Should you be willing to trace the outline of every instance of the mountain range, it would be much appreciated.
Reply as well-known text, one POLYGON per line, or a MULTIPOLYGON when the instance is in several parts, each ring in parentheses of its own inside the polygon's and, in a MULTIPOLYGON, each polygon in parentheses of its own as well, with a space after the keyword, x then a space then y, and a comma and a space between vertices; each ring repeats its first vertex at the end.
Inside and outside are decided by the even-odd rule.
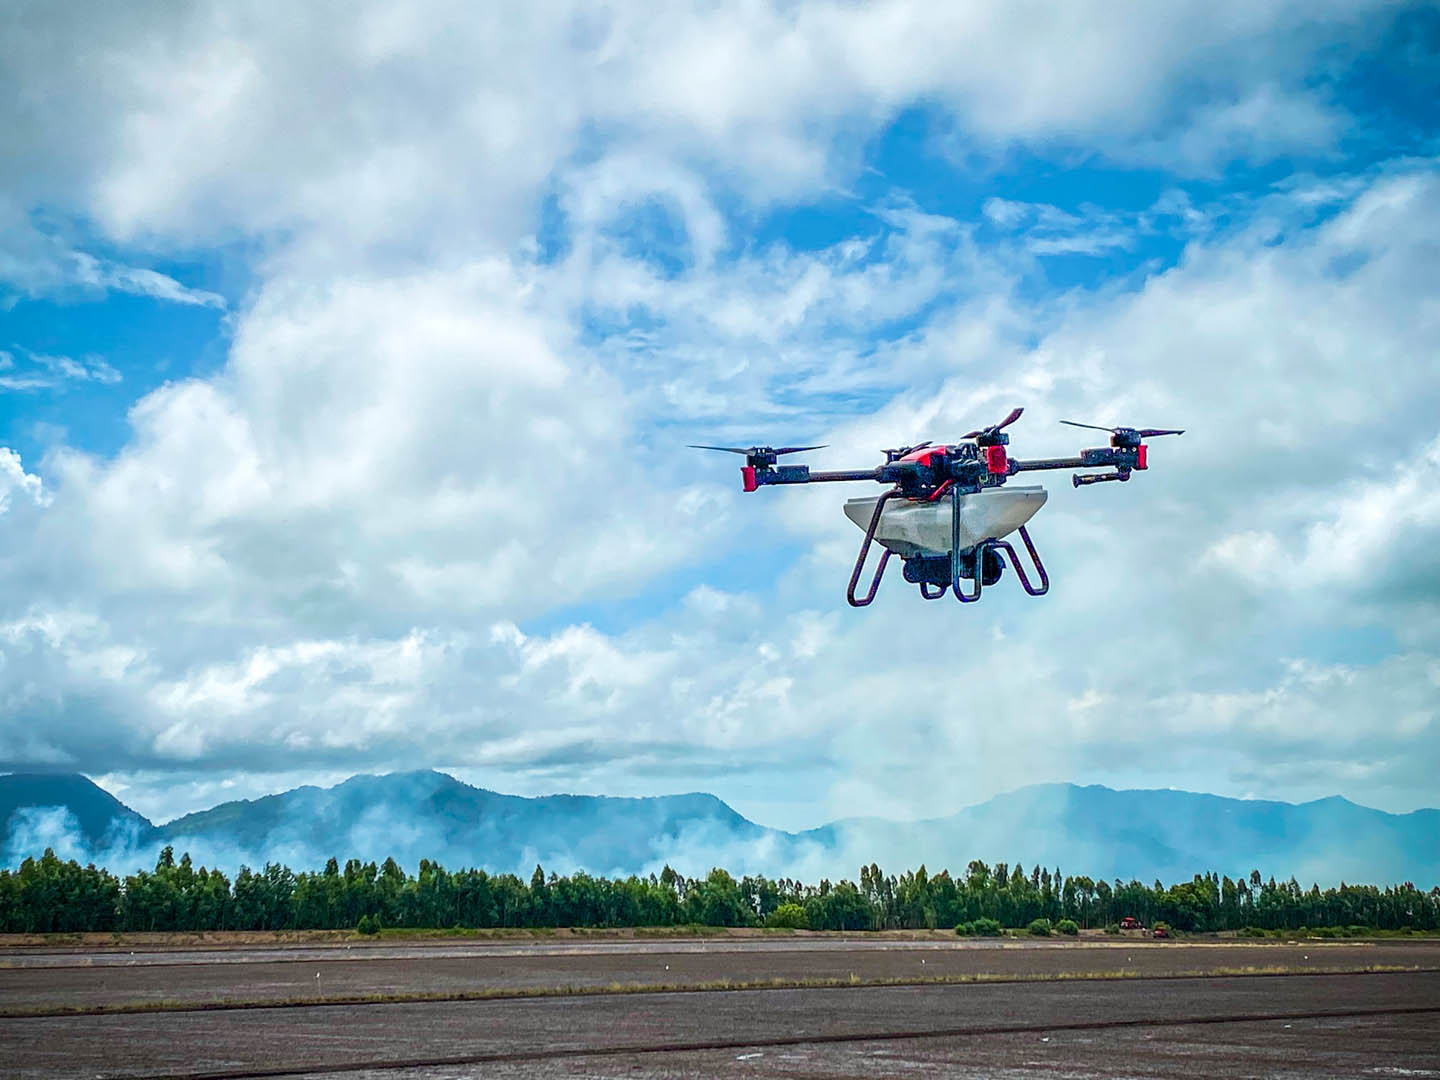
POLYGON ((1425 889, 1440 883, 1440 809, 1393 815, 1334 797, 1300 804, 1240 799, 1170 790, 1124 790, 1056 783, 1024 787, 943 818, 904 823, 850 818, 795 834, 752 823, 712 794, 692 794, 637 798, 560 795, 526 798, 473 787, 442 773, 427 771, 352 778, 331 788, 304 787, 254 800, 229 802, 156 825, 81 775, 0 775, 0 865, 11 865, 50 846, 62 855, 127 871, 148 864, 166 843, 203 864, 227 867, 283 862, 295 868, 321 866, 327 857, 394 858, 411 867, 424 857, 447 864, 528 873, 538 863, 559 873, 582 870, 605 875, 654 872, 667 863, 686 874, 702 874, 712 866, 806 879, 855 875, 859 865, 873 862, 894 871, 921 864, 961 872, 972 858, 1043 865, 1097 878, 1177 881, 1211 870, 1236 876, 1252 870, 1309 883, 1411 881, 1425 889))

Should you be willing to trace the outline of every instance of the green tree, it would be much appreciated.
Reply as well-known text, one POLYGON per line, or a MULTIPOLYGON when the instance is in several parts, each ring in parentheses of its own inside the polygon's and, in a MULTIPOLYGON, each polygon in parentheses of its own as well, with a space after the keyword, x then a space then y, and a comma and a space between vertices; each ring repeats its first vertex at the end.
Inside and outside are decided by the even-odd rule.
POLYGON ((806 910, 802 905, 792 902, 779 905, 765 920, 765 926, 776 928, 809 929, 809 923, 806 910))

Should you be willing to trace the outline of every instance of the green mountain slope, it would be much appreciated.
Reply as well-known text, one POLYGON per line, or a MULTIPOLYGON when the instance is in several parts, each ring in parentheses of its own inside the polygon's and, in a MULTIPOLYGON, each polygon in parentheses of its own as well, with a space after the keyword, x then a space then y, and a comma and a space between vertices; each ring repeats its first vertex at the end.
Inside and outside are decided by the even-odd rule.
POLYGON ((78 831, 77 840, 92 852, 134 839, 143 843, 151 838, 155 829, 150 822, 85 777, 77 774, 13 774, 0 776, 0 856, 35 854, 40 852, 9 852, 11 839, 23 839, 24 831, 38 823, 37 813, 60 808, 71 816, 65 826, 78 831))

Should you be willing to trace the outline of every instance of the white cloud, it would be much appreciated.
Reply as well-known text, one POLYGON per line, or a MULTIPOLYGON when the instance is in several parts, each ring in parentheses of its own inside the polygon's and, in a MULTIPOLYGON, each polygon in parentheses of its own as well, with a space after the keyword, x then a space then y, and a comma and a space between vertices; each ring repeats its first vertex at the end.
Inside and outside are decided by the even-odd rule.
POLYGON ((143 399, 131 413, 134 441, 112 462, 64 452, 53 462, 65 497, 54 515, 93 540, 83 558, 97 580, 206 591, 248 611, 304 617, 328 628, 366 619, 459 618, 503 605, 514 614, 544 610, 560 595, 579 601, 685 560, 725 521, 722 505, 676 486, 649 490, 630 451, 629 407, 615 381, 580 357, 534 313, 530 286, 500 263, 480 262, 449 271, 312 286, 289 278, 272 281, 238 326, 230 365, 222 379, 171 383, 143 399), (133 553, 123 565, 113 558, 117 545, 133 553), (582 544, 572 539, 579 521, 589 529, 582 544))
POLYGON ((1296 506, 1279 527, 1236 532, 1219 537, 1206 553, 1205 562, 1247 580, 1254 588, 1300 592, 1342 590, 1358 600, 1379 593, 1390 604, 1440 606, 1440 588, 1428 555, 1440 530, 1440 442, 1439 438, 1397 463, 1389 477, 1368 476, 1348 482, 1341 491, 1316 496, 1309 507, 1296 506))
POLYGON ((287 234, 313 251, 345 259, 381 243, 398 252, 515 242, 525 234, 541 188, 588 144, 601 139, 624 160, 661 160, 660 174, 683 175, 686 163, 720 167, 755 200, 789 197, 844 178, 856 162, 837 137, 875 129, 908 104, 934 103, 970 138, 1001 147, 1012 143, 1080 145, 1175 167, 1211 168, 1226 154, 1251 158, 1331 147, 1334 111, 1306 85, 1314 59, 1328 49, 1351 56, 1385 31, 1384 4, 1236 0, 1117 9, 1104 3, 929 6, 891 0, 875 4, 819 3, 793 9, 736 2, 699 9, 537 3, 520 12, 439 1, 397 12, 385 6, 295 9, 280 21, 267 6, 247 4, 177 10, 162 4, 131 5, 125 14, 75 20, 64 8, 36 9, 7 33, 0 97, 16 165, 0 175, 22 200, 82 201, 111 235, 191 243, 247 234, 287 234))
MULTIPOLYGON (((307 8, 134 6, 71 23, 63 8, 35 8, 5 36, 0 112, 18 152, 0 163, 12 200, 88 221, 105 241, 158 253, 240 242, 258 252, 223 369, 163 386, 134 403, 129 442, 111 459, 60 448, 41 464, 47 484, 0 454, 0 499, 42 503, 6 555, 0 653, 0 764, 44 762, 131 772, 314 770, 446 765, 514 790, 712 787, 789 821, 824 813, 934 814, 1033 779, 1113 779, 1250 791, 1277 744, 1302 757, 1311 730, 1314 774, 1288 773, 1275 794, 1316 793, 1329 783, 1394 806, 1427 797, 1412 762, 1434 756, 1432 592, 1340 597, 1229 572, 1241 561, 1305 547, 1311 583, 1353 581, 1392 551, 1374 524, 1398 516, 1430 544, 1429 471, 1393 467, 1436 439, 1434 256, 1440 201, 1435 163, 1284 187, 1244 208, 1174 192, 1130 215, 992 198, 980 223, 927 212, 896 192, 865 207, 869 221, 815 252, 750 243, 745 228, 775 205, 844 198, 867 139, 907 106, 926 103, 991 162, 1015 146, 1062 157, 1072 151, 1190 171, 1334 147, 1336 111, 1305 79, 1316 51, 1360 49, 1385 23, 1362 5, 1249 2, 1159 8, 842 5, 654 9, 418 7, 307 8), (1057 491, 1035 530, 1057 585, 1043 602, 999 588, 980 611, 922 604, 892 579, 877 606, 857 616, 840 599, 858 535, 827 491, 766 492, 736 504, 733 471, 672 454, 684 442, 786 435, 833 443, 813 461, 866 461, 896 442, 950 437, 1025 403, 1017 453, 1073 450, 1056 418, 1179 425, 1190 433, 1155 448, 1153 473, 1125 487, 1057 491), (1044 254, 1119 251, 1161 228, 1190 239, 1179 266, 1120 286, 1037 299, 1022 286, 1044 254), (1394 655, 1341 665, 1309 655, 1358 620, 1395 623, 1394 655), (547 198, 566 225, 554 262, 538 258, 535 220, 547 198), (651 211, 670 238, 637 258, 626 229, 651 211), (723 585, 695 568, 719 556, 746 567, 723 585), (1365 774, 1343 771, 1344 754, 1371 736, 1365 774), (994 225, 1015 231, 997 244, 975 239, 994 225)), ((167 276, 85 255, 59 234, 31 229, 0 273, 34 294, 80 285, 219 306, 167 276)), ((49 356, 32 377, 110 379, 104 363, 49 356)))
POLYGON ((1262 163, 1287 153, 1333 154, 1349 124, 1349 116, 1310 92, 1282 90, 1272 85, 1259 85, 1239 99, 1196 107, 1186 124, 1151 141, 1139 140, 1121 153, 1138 161, 1191 174, 1216 175, 1232 162, 1262 163))
MULTIPOLYGON (((1056 585, 1042 602, 997 587, 979 612, 920 602, 893 579, 863 616, 839 606, 858 535, 826 491, 764 492, 732 507, 733 495, 683 487, 707 471, 630 455, 656 399, 630 368, 564 334, 578 264, 521 268, 490 260, 405 276, 354 276, 322 286, 276 276, 238 323, 230 365, 218 379, 171 384, 136 406, 134 441, 111 462, 65 453, 50 462, 59 486, 21 565, 31 586, 12 600, 98 613, 62 634, 19 633, 5 649, 8 669, 27 671, 6 712, 46 731, 44 748, 11 732, 9 752, 81 762, 100 752, 110 768, 272 769, 275 749, 317 770, 442 765, 509 788, 606 791, 710 787, 783 825, 818 813, 936 814, 1027 781, 1080 778, 1248 792, 1278 738, 1297 756, 1311 737, 1315 770, 1286 772, 1282 794, 1319 794, 1328 778, 1353 796, 1400 807, 1425 800, 1408 762, 1433 750, 1427 651, 1339 668, 1305 658, 1306 638, 1376 619, 1311 589, 1301 610, 1292 597, 1227 578, 1207 554, 1227 537, 1242 558, 1246 532, 1315 537, 1316 558, 1337 558, 1339 535, 1370 535, 1335 481, 1403 503, 1426 482, 1370 452, 1380 423, 1401 453, 1435 440, 1423 269, 1440 212, 1440 181, 1423 168, 1370 178, 1343 210, 1318 227, 1295 225, 1282 197, 1249 228, 1208 235, 1135 293, 1105 292, 1060 310, 1038 345, 955 346, 967 334, 997 334, 994 311, 1010 311, 1018 325, 1042 325, 1012 293, 1003 252, 974 257, 979 270, 907 343, 901 367, 936 395, 902 394, 873 416, 836 427, 820 460, 853 462, 900 438, 946 437, 1026 403, 1015 452, 1035 455, 1074 449, 1055 417, 1185 425, 1184 439, 1156 443, 1152 472, 1123 489, 1057 490, 1034 530, 1056 585), (578 624, 521 632, 516 621, 626 590, 723 543, 766 562, 787 538, 807 551, 771 590, 736 596, 709 587, 622 632, 578 624), (784 761, 795 779, 788 796, 756 795, 742 778, 784 761), (83 700, 106 717, 112 734, 97 748, 92 727, 64 719, 83 700), (1368 731, 1373 750, 1364 776, 1342 769, 1340 759, 1368 731), (1122 748, 1153 735, 1165 748, 1139 761, 1122 748), (1361 351, 1386 363, 1382 380, 1351 359, 1361 351)), ((735 371, 682 348, 714 333, 711 320, 684 318, 689 296, 733 290, 737 309, 771 304, 793 258, 834 276, 869 275, 932 292, 931 268, 965 248, 966 225, 900 217, 905 230, 862 263, 837 250, 811 257, 775 252, 652 287, 676 342, 671 377, 722 395, 735 371)), ((811 333, 804 319, 772 335, 780 358, 811 333)), ((894 309, 851 302, 857 336, 894 309)), ((1383 609, 1386 620, 1435 602, 1421 594, 1383 609)), ((822 387, 849 379, 843 367, 813 372, 822 387)), ((1435 524, 1422 515, 1411 522, 1423 543, 1435 524)))
POLYGON ((23 365, 17 365, 14 353, 0 350, 0 389, 21 392, 56 389, 87 383, 111 385, 124 381, 122 374, 101 357, 90 355, 80 358, 56 354, 33 353, 23 349, 23 365))
POLYGON ((110 291, 149 297, 171 303, 220 308, 225 308, 225 300, 214 292, 187 287, 172 277, 151 269, 130 266, 76 249, 59 236, 35 225, 0 192, 0 302, 13 303, 17 295, 28 297, 79 297, 101 296, 110 291))
POLYGON ((223 309, 226 305, 223 297, 210 291, 186 287, 170 276, 145 268, 100 264, 93 267, 85 266, 90 276, 80 279, 85 283, 93 283, 101 288, 150 297, 175 303, 223 309))
POLYGON ((40 477, 26 472, 19 454, 10 448, 0 447, 0 515, 9 509, 12 497, 22 495, 37 506, 47 506, 52 497, 46 490, 40 477))
POLYGON ((1126 249, 1135 246, 1135 234, 1143 219, 1152 215, 1138 215, 1137 220, 1125 221, 1121 215, 1085 206, 1080 214, 1072 214, 1046 204, 1030 204, 992 197, 983 202, 982 213, 1001 229, 1014 229, 1023 223, 1027 225, 1024 246, 1029 253, 1038 256, 1071 254, 1102 255, 1114 249, 1126 249))
POLYGON ((103 384, 113 384, 122 381, 122 376, 116 369, 103 359, 96 357, 87 357, 78 359, 62 355, 32 354, 30 358, 35 363, 44 368, 60 381, 75 382, 97 382, 103 384))

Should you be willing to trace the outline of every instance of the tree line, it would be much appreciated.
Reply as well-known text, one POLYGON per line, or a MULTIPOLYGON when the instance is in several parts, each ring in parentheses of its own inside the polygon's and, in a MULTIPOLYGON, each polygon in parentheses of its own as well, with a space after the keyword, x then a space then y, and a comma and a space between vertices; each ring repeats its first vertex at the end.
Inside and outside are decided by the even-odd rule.
POLYGON ((813 885, 786 878, 736 877, 718 867, 703 877, 687 878, 667 866, 659 874, 618 878, 547 874, 538 865, 528 883, 514 874, 468 869, 453 871, 425 859, 412 876, 390 858, 383 863, 329 860, 323 870, 297 872, 276 863, 257 871, 242 866, 233 879, 218 869, 195 868, 187 853, 178 860, 167 846, 152 870, 119 877, 102 868, 61 860, 50 850, 0 874, 0 933, 61 932, 546 927, 785 926, 824 930, 864 930, 951 927, 988 919, 1006 927, 1024 927, 1036 920, 1073 920, 1080 928, 1103 927, 1127 917, 1189 931, 1355 926, 1377 929, 1440 930, 1440 886, 1425 892, 1408 883, 1384 887, 1343 884, 1326 890, 1263 878, 1258 869, 1236 879, 1210 873, 1170 886, 1062 875, 1058 869, 972 861, 961 876, 919 868, 894 876, 873 865, 860 868, 859 882, 823 880, 813 885))

